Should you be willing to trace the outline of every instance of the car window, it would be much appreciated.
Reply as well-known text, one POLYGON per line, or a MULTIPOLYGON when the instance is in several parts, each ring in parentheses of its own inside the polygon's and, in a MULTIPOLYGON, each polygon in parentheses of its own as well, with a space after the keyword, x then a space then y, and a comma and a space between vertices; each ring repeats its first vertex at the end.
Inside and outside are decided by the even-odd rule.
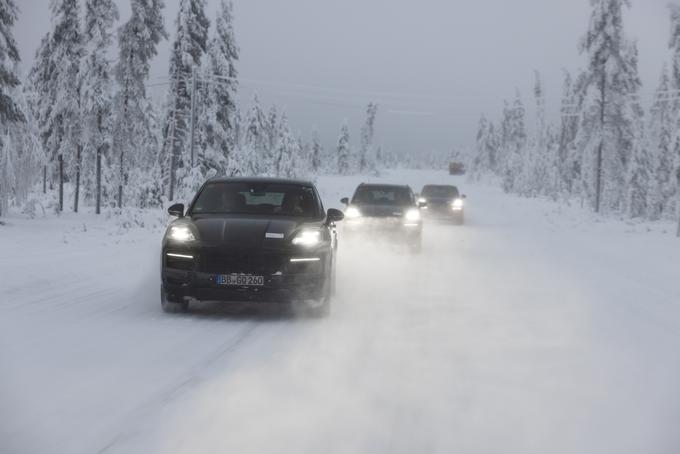
POLYGON ((192 214, 208 213, 219 214, 257 214, 315 218, 318 214, 318 204, 313 187, 290 184, 276 184, 215 182, 205 185, 191 209, 192 214))
POLYGON ((392 187, 365 187, 367 186, 358 188, 351 202, 355 204, 378 205, 397 205, 401 206, 411 204, 413 200, 411 192, 408 188, 392 187))
POLYGON ((421 195, 425 197, 442 198, 455 198, 459 196, 458 189, 454 186, 440 186, 428 185, 423 188, 421 195))

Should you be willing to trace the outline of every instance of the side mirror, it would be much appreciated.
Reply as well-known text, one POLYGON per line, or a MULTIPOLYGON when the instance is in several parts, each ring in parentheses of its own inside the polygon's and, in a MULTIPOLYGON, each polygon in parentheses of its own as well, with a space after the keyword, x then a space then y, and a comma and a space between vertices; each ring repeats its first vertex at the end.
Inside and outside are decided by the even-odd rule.
POLYGON ((341 199, 340 202, 345 205, 349 205, 349 198, 345 197, 341 199))
POLYGON ((428 203, 424 201, 419 201, 418 203, 418 207, 421 208, 426 208, 428 205, 428 203))
POLYGON ((180 218, 184 216, 184 205, 181 203, 177 203, 168 208, 168 213, 172 216, 180 217, 180 218))
POLYGON ((341 221, 344 219, 344 214, 341 210, 333 209, 332 208, 327 211, 327 223, 333 223, 341 221))
POLYGON ((462 194, 461 197, 462 199, 466 199, 468 197, 464 194, 462 194))

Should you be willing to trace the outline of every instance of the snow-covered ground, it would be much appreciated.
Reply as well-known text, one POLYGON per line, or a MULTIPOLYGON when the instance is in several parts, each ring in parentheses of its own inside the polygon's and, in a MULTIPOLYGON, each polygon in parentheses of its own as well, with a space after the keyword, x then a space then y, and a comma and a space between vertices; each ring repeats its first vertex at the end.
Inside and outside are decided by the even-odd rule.
MULTIPOLYGON (((31 219, 11 218, 0 229, 0 452, 5 453, 360 453, 680 453, 680 243, 671 224, 643 225, 600 219, 579 208, 506 196, 499 189, 456 180, 468 197, 466 226, 426 225, 423 255, 413 256, 372 244, 341 244, 337 295, 331 317, 315 321, 277 310, 201 305, 188 315, 170 316, 160 311, 158 266, 162 224, 152 212, 144 228, 123 229, 113 220, 85 215, 31 219)), ((360 178, 327 177, 318 181, 327 206, 337 206, 341 196, 349 196, 360 178)), ((402 171, 378 179, 410 183, 418 190, 423 183, 452 181, 445 173, 402 171)))

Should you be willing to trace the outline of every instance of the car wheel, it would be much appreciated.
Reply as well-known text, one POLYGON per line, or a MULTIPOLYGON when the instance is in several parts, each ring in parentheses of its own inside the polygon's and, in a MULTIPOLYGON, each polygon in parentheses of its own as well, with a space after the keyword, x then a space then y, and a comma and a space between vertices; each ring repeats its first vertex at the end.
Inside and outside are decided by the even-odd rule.
POLYGON ((332 274, 327 280, 324 287, 323 295, 319 301, 307 307, 307 313, 310 317, 315 318, 322 318, 326 317, 330 314, 331 308, 332 291, 333 283, 333 279, 332 274))
POLYGON ((162 285, 161 286, 161 305, 164 312, 169 313, 186 313, 189 307, 189 303, 185 301, 174 301, 169 298, 162 285))

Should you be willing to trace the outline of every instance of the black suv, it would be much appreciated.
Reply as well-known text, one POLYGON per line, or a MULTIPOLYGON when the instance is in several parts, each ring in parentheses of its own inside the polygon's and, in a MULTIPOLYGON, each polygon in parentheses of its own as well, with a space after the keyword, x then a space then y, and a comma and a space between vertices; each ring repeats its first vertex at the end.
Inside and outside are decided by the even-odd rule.
POLYGON ((344 198, 340 201, 346 205, 345 216, 346 220, 343 231, 347 236, 361 234, 405 243, 413 253, 420 252, 422 245, 422 226, 421 205, 419 205, 411 188, 405 185, 371 184, 361 184, 357 188, 352 198, 344 198))
POLYGON ((427 205, 425 212, 427 218, 452 221, 457 224, 464 224, 464 209, 465 211, 464 201, 467 197, 463 194, 461 195, 457 187, 452 185, 425 185, 420 193, 419 202, 427 205))
POLYGON ((203 185, 185 213, 183 204, 174 205, 167 211, 178 218, 170 224, 163 238, 161 260, 161 300, 164 311, 187 311, 190 300, 249 302, 303 303, 315 313, 321 316, 328 312, 335 276, 335 256, 337 245, 335 222, 342 220, 343 212, 332 209, 325 211, 315 187, 311 182, 260 178, 228 178, 210 180, 203 185))

